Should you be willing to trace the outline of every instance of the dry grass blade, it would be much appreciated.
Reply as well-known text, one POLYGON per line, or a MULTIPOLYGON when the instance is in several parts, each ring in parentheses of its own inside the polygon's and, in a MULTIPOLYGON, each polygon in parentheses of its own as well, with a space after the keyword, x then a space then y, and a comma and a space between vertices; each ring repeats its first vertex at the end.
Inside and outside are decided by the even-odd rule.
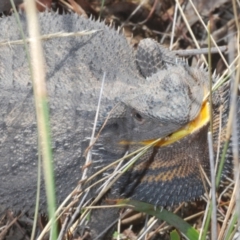
MULTIPOLYGON (((41 156, 39 153, 38 160, 38 171, 37 184, 36 203, 34 218, 33 226, 32 228, 31 239, 34 239, 35 234, 37 226, 37 220, 39 208, 40 191, 41 181, 41 156)), ((29 65, 31 77, 33 77, 33 74, 31 65, 30 56, 28 51, 26 38, 24 35, 22 27, 20 21, 19 16, 14 3, 13 0, 11 0, 11 4, 13 9, 16 20, 17 23, 22 37, 22 39, 26 53, 27 59, 29 65)), ((41 151, 39 141, 38 142, 38 152, 40 152, 41 151)))
MULTIPOLYGON (((192 30, 190 25, 189 24, 182 8, 180 4, 179 0, 176 0, 176 3, 179 10, 183 19, 191 37, 193 40, 197 48, 200 49, 200 46, 192 30)), ((206 65, 208 65, 206 60, 204 56, 205 55, 201 55, 202 59, 206 65)))
POLYGON ((54 176, 52 162, 51 137, 50 138, 49 118, 45 78, 44 61, 43 52, 39 38, 39 28, 38 24, 36 7, 35 2, 30 0, 26 0, 27 19, 28 21, 29 34, 31 38, 30 44, 33 74, 33 84, 35 104, 37 120, 38 133, 41 149, 40 155, 42 154, 44 173, 47 196, 49 218, 52 223, 51 230, 51 235, 52 239, 57 239, 57 228, 55 220, 55 212, 56 204, 55 189, 54 176))
POLYGON ((121 28, 128 22, 129 22, 130 19, 141 9, 142 5, 144 5, 146 2, 146 0, 141 0, 139 4, 135 9, 129 16, 126 21, 122 24, 121 28))
MULTIPOLYGON (((97 107, 96 114, 93 127, 92 133, 89 145, 89 149, 87 153, 85 165, 89 165, 91 161, 91 151, 90 149, 93 145, 95 141, 95 138, 94 138, 96 130, 97 122, 98 120, 100 107, 102 95, 103 93, 104 85, 106 74, 105 72, 103 75, 102 83, 100 91, 98 103, 97 107)), ((88 168, 84 169, 82 176, 82 180, 84 180, 87 174, 87 169, 88 168)))
MULTIPOLYGON (((49 34, 42 35, 37 38, 40 40, 50 40, 52 38, 60 38, 73 37, 77 37, 81 36, 90 35, 100 31, 101 30, 85 30, 85 31, 69 33, 60 32, 49 34)), ((29 38, 24 39, 26 40, 22 40, 8 41, 9 40, 2 41, 0 42, 0 46, 9 45, 14 45, 14 44, 18 45, 20 44, 24 44, 24 42, 30 43, 33 40, 29 38)))
MULTIPOLYGON (((192 4, 191 5, 193 8, 196 14, 201 22, 202 26, 205 28, 206 32, 208 32, 208 28, 207 27, 204 23, 199 13, 193 3, 192 0, 188 1, 192 4)), ((226 66, 227 68, 228 66, 228 64, 225 59, 220 50, 219 49, 219 53, 222 59, 226 66)), ((218 48, 218 46, 214 39, 211 35, 210 33, 210 36, 211 40, 216 48, 218 48)))
POLYGON ((176 25, 177 17, 178 9, 177 5, 175 5, 174 16, 172 28, 171 35, 171 37, 169 49, 172 50, 174 38, 174 34, 176 25))
POLYGON ((145 238, 145 239, 147 238, 147 234, 157 222, 159 220, 154 217, 150 218, 149 221, 147 221, 148 217, 147 219, 148 215, 146 218, 146 220, 144 230, 144 231, 142 230, 139 235, 138 238, 138 240, 141 240, 145 238))
MULTIPOLYGON (((7 233, 11 227, 11 226, 15 224, 21 216, 22 214, 18 216, 13 219, 12 220, 9 224, 8 222, 8 225, 3 228, 0 234, 0 240, 4 240, 6 237, 7 233)), ((10 214, 8 213, 7 213, 8 215, 10 214)))
POLYGON ((212 218, 211 220, 212 224, 211 231, 212 231, 211 233, 212 239, 216 239, 217 237, 217 219, 216 212, 217 214, 216 199, 215 200, 216 192, 215 176, 214 165, 214 161, 213 150, 212 135, 210 131, 208 134, 209 156, 210 161, 211 177, 211 190, 212 210, 211 214, 212 218))
MULTIPOLYGON (((105 79, 106 73, 104 73, 102 81, 102 83, 99 96, 98 104, 96 112, 92 134, 89 145, 89 150, 88 148, 85 164, 87 166, 91 163, 92 159, 91 152, 91 148, 93 145, 95 140, 94 136, 95 136, 96 127, 99 114, 100 107, 102 94, 103 92, 105 79)), ((70 221, 68 225, 68 227, 71 225, 76 218, 80 211, 85 198, 86 198, 89 192, 89 188, 88 190, 86 190, 85 194, 80 202, 80 203, 72 216, 70 221)), ((88 168, 86 167, 83 172, 82 175, 82 181, 84 181, 87 176, 87 172, 88 168)), ((81 182, 77 188, 79 190, 81 190, 82 189, 81 182)))
MULTIPOLYGON (((234 168, 234 175, 235 183, 237 187, 238 190, 240 186, 240 173, 239 152, 239 141, 238 143, 239 134, 237 126, 237 103, 238 105, 237 96, 237 90, 233 89, 232 98, 234 102, 232 108, 233 106, 233 125, 232 129, 233 147, 234 168)), ((233 56, 229 57, 231 62, 234 58, 234 47, 236 44, 236 47, 238 55, 238 67, 235 75, 235 79, 233 79, 234 83, 234 87, 238 89, 239 88, 240 70, 240 45, 239 47, 240 39, 240 27, 237 8, 236 3, 235 1, 232 1, 234 13, 235 23, 237 27, 237 35, 232 51, 228 52, 233 56)), ((240 227, 240 192, 237 192, 235 197, 236 199, 236 212, 238 215, 238 221, 237 225, 239 229, 240 227)))

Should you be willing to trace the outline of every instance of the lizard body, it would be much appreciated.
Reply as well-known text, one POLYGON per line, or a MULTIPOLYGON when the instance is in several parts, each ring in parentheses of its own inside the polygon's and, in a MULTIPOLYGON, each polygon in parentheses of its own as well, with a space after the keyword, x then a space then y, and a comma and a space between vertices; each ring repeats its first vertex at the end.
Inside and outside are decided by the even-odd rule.
MULTIPOLYGON (((61 202, 76 186, 81 177, 81 168, 84 164, 84 151, 88 145, 96 110, 103 75, 106 75, 98 123, 100 127, 110 111, 109 117, 93 150, 98 153, 94 157, 90 173, 94 171, 141 147, 147 141, 166 137, 184 127, 198 116, 202 108, 202 102, 207 85, 208 73, 201 69, 173 62, 174 56, 167 52, 167 60, 152 70, 145 66, 144 50, 137 52, 137 63, 132 49, 122 35, 100 22, 82 18, 76 15, 59 15, 52 13, 44 13, 39 15, 41 34, 45 35, 60 32, 76 32, 86 30, 100 30, 95 33, 84 36, 64 38, 54 37, 43 41, 44 54, 46 59, 46 74, 52 136, 57 200, 61 202)), ((0 179, 0 204, 2 208, 23 209, 30 212, 34 210, 37 180, 37 143, 36 122, 30 73, 23 45, 10 42, 21 39, 14 17, 5 17, 0 20, 1 27, 0 40, 7 40, 8 44, 0 46, 0 179)), ((202 166, 209 176, 209 171, 207 137, 208 123, 192 134, 165 146, 155 146, 149 149, 129 171, 121 177, 112 190, 116 197, 122 196, 130 197, 157 205, 168 206, 200 197, 204 193, 204 189, 198 164, 202 166)), ((40 208, 45 208, 45 196, 44 185, 41 186, 40 208)), ((217 98, 216 107, 222 101, 225 105, 225 113, 228 113, 228 100, 217 98)), ((21 15, 21 23, 27 36, 27 29, 25 16, 21 15)), ((216 115, 215 122, 221 117, 216 115)), ((150 54, 150 60, 154 54, 150 54)))

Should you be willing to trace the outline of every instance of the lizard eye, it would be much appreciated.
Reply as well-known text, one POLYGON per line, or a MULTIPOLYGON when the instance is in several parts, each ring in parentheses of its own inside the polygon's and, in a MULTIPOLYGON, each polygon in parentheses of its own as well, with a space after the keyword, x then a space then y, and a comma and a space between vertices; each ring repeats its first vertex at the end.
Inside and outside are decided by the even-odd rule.
POLYGON ((145 120, 144 119, 141 114, 137 112, 133 112, 132 114, 134 118, 135 119, 139 122, 141 123, 145 120))

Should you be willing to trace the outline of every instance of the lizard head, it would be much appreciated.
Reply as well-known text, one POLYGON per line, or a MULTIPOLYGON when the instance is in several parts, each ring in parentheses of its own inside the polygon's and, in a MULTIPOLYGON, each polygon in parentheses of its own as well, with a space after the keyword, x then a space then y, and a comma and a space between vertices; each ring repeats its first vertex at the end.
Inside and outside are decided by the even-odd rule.
MULTIPOLYGON (((139 89, 126 93, 121 97, 121 101, 111 112, 104 128, 101 134, 101 141, 103 141, 105 146, 114 144, 119 146, 118 151, 124 146, 136 144, 140 145, 159 138, 164 138, 187 126, 187 124, 197 118, 202 109, 205 90, 205 86, 199 80, 199 74, 204 75, 204 73, 199 70, 185 66, 173 66, 168 69, 157 73, 146 79, 145 85, 140 86, 139 89)), ((207 74, 205 72, 205 80, 207 74)))

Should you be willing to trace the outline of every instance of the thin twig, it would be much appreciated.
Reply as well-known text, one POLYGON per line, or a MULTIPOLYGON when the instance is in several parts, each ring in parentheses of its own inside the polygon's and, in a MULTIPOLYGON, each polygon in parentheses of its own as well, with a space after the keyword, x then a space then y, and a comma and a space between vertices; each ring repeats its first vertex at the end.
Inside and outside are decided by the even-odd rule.
POLYGON ((204 54, 208 54, 209 50, 212 54, 220 52, 218 51, 220 50, 222 52, 226 52, 228 50, 227 46, 221 46, 217 48, 215 47, 211 47, 210 49, 208 48, 193 49, 179 50, 173 50, 172 52, 181 57, 183 57, 195 55, 204 54))

